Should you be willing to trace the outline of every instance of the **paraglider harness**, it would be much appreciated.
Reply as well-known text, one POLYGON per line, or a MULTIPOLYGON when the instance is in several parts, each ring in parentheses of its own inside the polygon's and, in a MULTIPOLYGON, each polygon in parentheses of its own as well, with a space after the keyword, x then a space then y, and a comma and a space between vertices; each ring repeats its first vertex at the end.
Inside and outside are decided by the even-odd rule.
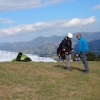
POLYGON ((17 56, 16 61, 23 61, 26 62, 32 61, 30 58, 25 55, 21 52, 19 52, 17 56), (24 59, 22 60, 21 59, 21 57, 24 55, 24 59))
MULTIPOLYGON (((65 51, 63 51, 63 48, 64 42, 67 42, 66 38, 64 38, 59 45, 57 49, 57 56, 61 59, 66 59, 65 54, 68 55, 72 53, 71 50, 74 50, 72 48, 68 49, 70 48, 65 47, 65 51)), ((70 45, 70 47, 71 47, 71 46, 70 45)))

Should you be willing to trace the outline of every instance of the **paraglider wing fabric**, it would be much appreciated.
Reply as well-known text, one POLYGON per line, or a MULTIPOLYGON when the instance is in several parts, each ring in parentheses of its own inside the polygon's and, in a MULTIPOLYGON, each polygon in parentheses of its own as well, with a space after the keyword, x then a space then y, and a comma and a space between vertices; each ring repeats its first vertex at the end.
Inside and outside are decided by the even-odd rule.
POLYGON ((57 62, 57 61, 51 58, 47 57, 41 57, 36 55, 30 54, 23 54, 22 52, 16 53, 18 52, 13 52, 0 50, 0 62, 11 62, 22 61, 26 62, 30 61, 39 62, 57 62))

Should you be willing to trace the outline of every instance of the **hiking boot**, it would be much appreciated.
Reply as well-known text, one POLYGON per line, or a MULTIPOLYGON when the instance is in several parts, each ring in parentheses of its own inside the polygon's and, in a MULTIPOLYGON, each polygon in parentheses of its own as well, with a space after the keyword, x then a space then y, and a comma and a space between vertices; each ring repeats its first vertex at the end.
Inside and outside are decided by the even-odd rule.
POLYGON ((82 70, 82 72, 85 72, 87 70, 82 70))
POLYGON ((67 68, 67 70, 72 71, 72 68, 67 68))
POLYGON ((88 72, 90 71, 86 71, 86 70, 81 73, 86 74, 90 73, 88 72))

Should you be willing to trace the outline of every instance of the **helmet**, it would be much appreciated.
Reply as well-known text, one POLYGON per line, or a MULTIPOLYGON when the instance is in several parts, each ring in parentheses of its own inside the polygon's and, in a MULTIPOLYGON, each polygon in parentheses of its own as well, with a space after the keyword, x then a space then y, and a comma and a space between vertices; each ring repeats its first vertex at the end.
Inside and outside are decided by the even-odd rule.
POLYGON ((72 33, 68 33, 67 35, 69 38, 73 38, 73 37, 72 33))

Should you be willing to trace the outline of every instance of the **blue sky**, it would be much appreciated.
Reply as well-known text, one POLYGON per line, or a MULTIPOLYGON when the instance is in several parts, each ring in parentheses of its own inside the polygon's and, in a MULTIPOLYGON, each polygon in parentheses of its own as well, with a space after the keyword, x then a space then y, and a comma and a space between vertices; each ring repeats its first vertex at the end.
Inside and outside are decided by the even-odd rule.
POLYGON ((10 42, 25 41, 29 41, 39 36, 43 36, 48 37, 48 36, 57 35, 61 36, 65 35, 69 32, 75 33, 78 32, 96 32, 100 31, 100 0, 0 0, 0 42, 10 42))

